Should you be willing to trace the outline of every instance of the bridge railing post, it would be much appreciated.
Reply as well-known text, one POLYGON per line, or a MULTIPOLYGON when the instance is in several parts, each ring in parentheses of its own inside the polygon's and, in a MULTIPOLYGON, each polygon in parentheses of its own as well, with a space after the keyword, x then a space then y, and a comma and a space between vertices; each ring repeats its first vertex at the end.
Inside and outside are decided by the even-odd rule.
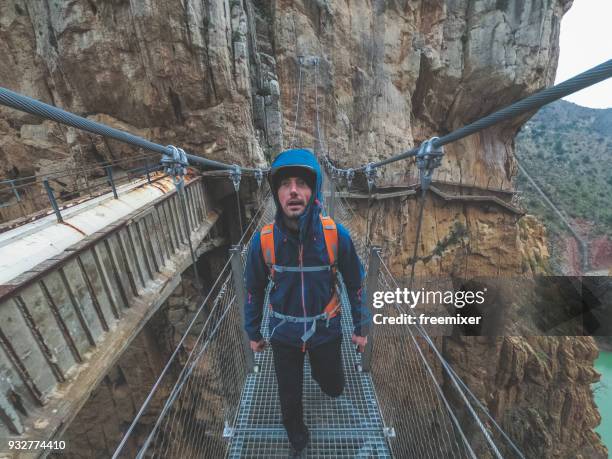
POLYGON ((114 180, 112 170, 112 166, 108 165, 104 167, 106 171, 107 175, 108 181, 112 189, 113 195, 114 195, 114 199, 118 199, 118 196, 114 180))
POLYGON ((17 202, 21 202, 21 198, 19 193, 16 187, 15 186, 14 180, 10 180, 11 187, 14 194, 17 200, 17 202))
POLYGON ((145 164, 147 180, 148 184, 151 184, 150 169, 148 158, 145 157, 145 164))
POLYGON ((233 245, 230 249, 232 274, 236 295, 236 300, 238 305, 239 311, 241 331, 244 353, 246 360, 247 371, 250 373, 254 371, 254 355, 250 345, 250 341, 245 330, 245 320, 243 310, 246 298, 246 289, 244 277, 244 271, 241 252, 242 252, 242 245, 233 245))
POLYGON ((57 221, 61 223, 63 222, 63 219, 55 197, 53 190, 49 184, 47 177, 43 180, 43 184, 48 196, 51 205, 56 215, 57 221))
POLYGON ((362 324, 362 333, 368 337, 367 343, 361 358, 361 362, 362 371, 369 372, 371 368, 371 362, 372 356, 374 328, 371 319, 374 313, 373 302, 374 293, 378 286, 378 278, 380 267, 380 255, 382 248, 373 245, 370 249, 365 291, 365 307, 367 308, 369 320, 362 324))

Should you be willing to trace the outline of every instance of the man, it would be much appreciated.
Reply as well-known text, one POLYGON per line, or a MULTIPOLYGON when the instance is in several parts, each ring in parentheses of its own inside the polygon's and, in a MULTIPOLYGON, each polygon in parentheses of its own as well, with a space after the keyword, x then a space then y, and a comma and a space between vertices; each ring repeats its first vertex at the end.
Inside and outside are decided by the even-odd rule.
POLYGON ((361 336, 361 289, 363 269, 349 234, 344 227, 321 215, 322 208, 320 196, 322 177, 320 167, 314 155, 309 150, 287 150, 278 155, 271 166, 269 178, 277 209, 274 223, 266 226, 254 236, 248 257, 246 271, 247 301, 245 305, 245 326, 253 351, 260 352, 266 345, 260 330, 264 306, 270 308, 269 328, 279 392, 283 423, 292 447, 292 457, 300 457, 309 441, 308 429, 303 420, 302 394, 304 354, 308 352, 313 377, 324 393, 332 397, 341 396, 345 384, 341 356, 341 340, 340 307, 335 288, 336 276, 341 275, 346 285, 354 327, 352 339, 362 353, 368 339, 361 336), (266 289, 270 281, 269 304, 263 305, 266 289))

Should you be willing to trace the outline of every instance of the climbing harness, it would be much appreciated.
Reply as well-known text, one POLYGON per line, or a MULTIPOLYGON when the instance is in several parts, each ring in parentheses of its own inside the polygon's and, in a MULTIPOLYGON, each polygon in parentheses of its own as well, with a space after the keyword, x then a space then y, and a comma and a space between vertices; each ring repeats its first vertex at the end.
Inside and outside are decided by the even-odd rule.
POLYGON ((413 255, 411 262, 411 271, 409 289, 412 290, 413 286, 418 247, 422 225, 423 213, 428 188, 429 189, 435 169, 441 165, 441 160, 444 154, 443 146, 435 147, 434 144, 438 137, 434 137, 422 143, 419 148, 416 158, 417 167, 419 171, 421 194, 415 239, 413 255))
MULTIPOLYGON (((337 271, 338 233, 336 223, 329 217, 320 215, 320 220, 322 225, 327 254, 329 259, 329 265, 313 266, 282 266, 276 264, 274 241, 274 223, 266 225, 261 230, 260 237, 262 254, 265 262, 270 272, 268 285, 266 289, 266 297, 269 298, 269 294, 274 284, 274 276, 276 272, 308 272, 331 271, 333 278, 338 282, 339 288, 345 288, 341 274, 337 271)), ((271 316, 281 320, 274 328, 271 334, 270 339, 277 328, 285 323, 312 323, 311 327, 301 336, 304 351, 306 342, 316 333, 318 320, 326 320, 326 326, 329 327, 329 321, 340 313, 340 302, 336 291, 322 313, 314 316, 300 317, 283 314, 274 310, 270 302, 269 307, 271 316)))

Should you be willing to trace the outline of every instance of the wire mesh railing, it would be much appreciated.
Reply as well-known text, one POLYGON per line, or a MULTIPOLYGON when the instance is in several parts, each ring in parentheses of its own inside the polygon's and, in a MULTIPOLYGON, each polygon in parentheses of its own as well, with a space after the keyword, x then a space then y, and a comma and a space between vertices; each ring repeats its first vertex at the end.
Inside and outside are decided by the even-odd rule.
MULTIPOLYGON (((113 457, 128 457, 126 442, 137 442, 138 457, 186 458, 191 457, 221 457, 225 455, 228 445, 225 434, 235 424, 247 373, 248 350, 242 345, 243 330, 241 324, 242 305, 239 301, 230 258, 222 269, 206 297, 196 313, 178 346, 187 357, 171 389, 168 375, 164 370, 116 451, 113 457), (155 396, 166 400, 161 411, 156 412, 146 404, 155 396), (147 430, 145 419, 156 419, 143 437, 142 433, 143 427, 147 430), (203 318, 204 322, 198 332, 192 325, 203 318), (135 438, 136 427, 140 422, 139 438, 135 438)), ((237 253, 243 266, 246 260, 246 254, 254 229, 273 218, 274 207, 271 198, 267 196, 244 232, 242 242, 247 241, 243 248, 237 253)))
POLYGON ((223 274, 225 278, 218 293, 210 304, 210 310, 204 326, 192 346, 182 372, 137 457, 174 457, 178 458, 195 457, 219 457, 223 455, 225 447, 222 434, 227 424, 233 419, 246 372, 245 357, 240 351, 240 322, 236 316, 239 312, 236 306, 236 297, 231 270, 224 270, 223 274))
MULTIPOLYGON (((395 457, 459 457, 501 457, 497 444, 502 444, 504 453, 511 457, 522 457, 522 454, 488 412, 484 406, 461 380, 438 350, 444 333, 435 334, 440 338, 431 338, 423 326, 417 325, 398 328, 372 323, 369 336, 371 351, 368 364, 380 409, 387 429, 392 429, 394 435, 389 436, 389 443, 395 457), (472 406, 472 401, 488 419, 483 423, 472 406), (468 400, 466 393, 473 399, 468 400)), ((351 232, 357 250, 369 269, 371 262, 368 257, 377 256, 381 268, 377 274, 367 269, 368 276, 376 275, 376 282, 368 283, 368 287, 380 291, 395 291, 400 286, 380 255, 380 251, 367 252, 367 244, 359 230, 363 225, 358 223, 359 218, 337 189, 332 195, 331 188, 335 185, 326 174, 324 193, 328 200, 327 205, 335 208, 335 218, 351 232)), ((375 311, 385 316, 396 316, 408 313, 401 304, 387 304, 375 311)), ((452 288, 451 279, 440 278, 426 281, 423 287, 430 289, 443 289, 452 288)), ((425 280, 419 279, 419 288, 425 280)))

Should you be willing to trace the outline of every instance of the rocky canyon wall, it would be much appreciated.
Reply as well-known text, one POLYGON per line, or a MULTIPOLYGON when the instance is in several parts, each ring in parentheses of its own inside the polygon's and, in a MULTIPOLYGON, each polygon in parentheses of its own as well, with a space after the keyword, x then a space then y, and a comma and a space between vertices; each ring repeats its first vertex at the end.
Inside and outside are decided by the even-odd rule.
MULTIPOLYGON (((265 165, 264 151, 269 149, 268 140, 278 149, 279 134, 265 128, 266 120, 280 119, 274 93, 257 111, 252 102, 262 101, 268 82, 273 63, 261 62, 250 33, 255 31, 253 6, 244 7, 238 2, 217 1, 209 2, 50 1, 34 2, 13 0, 0 3, 0 55, 6 62, 0 69, 0 85, 98 121, 145 137, 161 144, 175 144, 204 156, 247 165, 265 165)), ((63 169, 73 169, 98 161, 110 161, 142 154, 132 147, 39 119, 10 109, 0 108, 0 174, 2 178, 16 179, 63 169)), ((27 211, 45 204, 41 186, 25 190, 27 211)), ((84 176, 74 176, 50 183, 57 193, 77 187, 84 176)), ((19 214, 19 208, 4 209, 3 221, 19 214)))
MULTIPOLYGON (((62 2, 10 0, 0 3, 0 57, 7 65, 0 66, 0 85, 165 144, 176 144, 193 153, 232 163, 265 166, 266 160, 288 145, 315 147, 317 106, 324 148, 338 167, 352 167, 388 157, 434 136, 444 134, 553 82, 557 63, 560 20, 572 0, 345 0, 124 1, 76 0, 62 2), (319 68, 298 65, 298 56, 319 56, 319 68)), ((591 370, 596 351, 590 338, 525 340, 507 338, 493 345, 468 338, 446 350, 449 360, 514 437, 532 445, 536 457, 605 457, 593 428, 599 422, 589 386, 598 377, 591 370), (520 418, 506 415, 511 406, 520 418)), ((518 225, 521 213, 504 206, 456 200, 449 202, 433 195, 426 204, 416 267, 418 275, 511 276, 537 270, 523 258, 542 249, 528 241, 525 225, 518 225)), ((16 178, 45 173, 55 168, 140 154, 135 149, 0 107, 0 178, 16 178)), ((524 117, 449 145, 433 180, 451 196, 476 195, 499 197, 512 206, 512 179, 516 172, 513 139, 524 117)), ((386 250, 392 272, 401 277, 407 275, 414 247, 417 201, 410 196, 354 205, 361 220, 354 225, 365 228, 364 216, 371 215, 370 238, 386 250)), ((415 162, 405 160, 381 169, 377 182, 379 188, 416 184, 415 162)), ((32 209, 43 204, 41 188, 31 198, 32 209)), ((56 190, 76 184, 51 183, 56 190)))

